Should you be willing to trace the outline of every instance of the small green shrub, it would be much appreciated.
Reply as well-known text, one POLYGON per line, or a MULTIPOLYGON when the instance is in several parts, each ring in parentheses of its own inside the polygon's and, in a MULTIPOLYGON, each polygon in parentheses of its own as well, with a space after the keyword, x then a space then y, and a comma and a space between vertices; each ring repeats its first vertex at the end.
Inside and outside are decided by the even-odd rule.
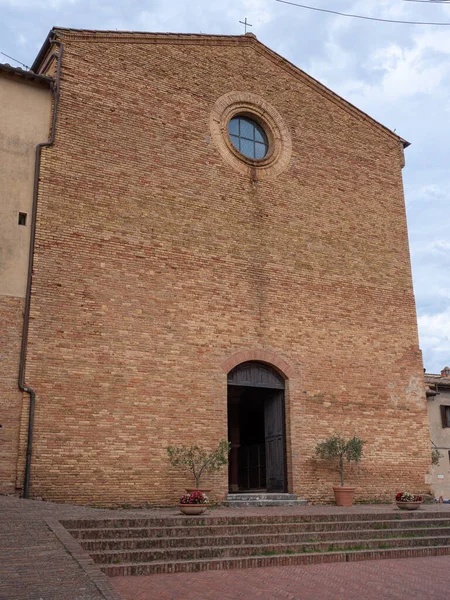
POLYGON ((341 482, 341 486, 344 486, 344 458, 349 462, 358 462, 362 459, 364 441, 355 436, 352 438, 347 440, 338 435, 334 435, 328 439, 317 444, 315 448, 315 451, 318 457, 329 462, 333 463, 337 461, 339 467, 341 482))
POLYGON ((228 457, 230 450, 230 444, 227 440, 222 439, 215 448, 208 450, 196 445, 190 446, 169 446, 167 449, 169 460, 172 466, 187 470, 193 475, 197 488, 199 488, 201 476, 206 472, 211 473, 218 472, 224 465, 228 464, 228 457))

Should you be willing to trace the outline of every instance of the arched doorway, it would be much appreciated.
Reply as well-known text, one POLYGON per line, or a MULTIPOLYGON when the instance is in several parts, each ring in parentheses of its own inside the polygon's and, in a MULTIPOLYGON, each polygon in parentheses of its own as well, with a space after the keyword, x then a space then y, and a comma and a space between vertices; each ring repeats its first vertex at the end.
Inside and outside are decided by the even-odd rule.
POLYGON ((287 487, 286 474, 285 429, 285 381, 279 373, 269 366, 263 363, 253 361, 240 364, 228 373, 228 434, 231 445, 229 468, 229 488, 231 493, 264 491, 271 492, 285 492, 287 487))

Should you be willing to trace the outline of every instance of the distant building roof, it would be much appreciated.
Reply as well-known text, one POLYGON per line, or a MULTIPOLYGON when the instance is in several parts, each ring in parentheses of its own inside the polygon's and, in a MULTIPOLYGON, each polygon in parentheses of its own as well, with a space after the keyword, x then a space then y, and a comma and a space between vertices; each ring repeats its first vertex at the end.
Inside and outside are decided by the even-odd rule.
POLYGON ((426 385, 437 385, 440 387, 450 387, 450 367, 445 367, 440 374, 431 374, 425 373, 424 380, 426 385))
POLYGON ((4 73, 17 78, 34 82, 46 85, 50 88, 53 84, 53 79, 49 77, 42 75, 37 74, 31 71, 23 69, 19 67, 14 67, 7 63, 0 63, 0 73, 4 73))

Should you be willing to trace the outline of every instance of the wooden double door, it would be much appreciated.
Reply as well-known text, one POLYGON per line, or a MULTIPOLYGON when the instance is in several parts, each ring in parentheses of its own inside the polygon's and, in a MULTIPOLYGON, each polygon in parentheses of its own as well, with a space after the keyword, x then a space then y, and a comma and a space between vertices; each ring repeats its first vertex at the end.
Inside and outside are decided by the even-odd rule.
POLYGON ((247 492, 263 490, 269 492, 285 492, 287 487, 286 471, 284 388, 284 380, 278 373, 269 367, 260 363, 253 362, 240 365, 228 374, 228 409, 229 439, 231 443, 229 478, 231 492, 247 492))

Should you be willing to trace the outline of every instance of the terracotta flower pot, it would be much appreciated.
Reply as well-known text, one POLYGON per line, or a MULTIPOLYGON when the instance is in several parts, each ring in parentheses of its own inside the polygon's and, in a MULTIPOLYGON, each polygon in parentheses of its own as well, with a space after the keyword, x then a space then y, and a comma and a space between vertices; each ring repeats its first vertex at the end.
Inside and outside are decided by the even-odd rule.
POLYGON ((336 504, 339 506, 352 506, 355 489, 354 487, 340 486, 333 486, 335 497, 336 504))
POLYGON ((203 513, 207 510, 208 506, 209 505, 201 504, 179 504, 180 511, 184 514, 189 515, 199 515, 203 513))
POLYGON ((416 510, 421 507, 421 503, 420 501, 416 502, 408 502, 396 501, 396 503, 399 509, 404 510, 416 510))

